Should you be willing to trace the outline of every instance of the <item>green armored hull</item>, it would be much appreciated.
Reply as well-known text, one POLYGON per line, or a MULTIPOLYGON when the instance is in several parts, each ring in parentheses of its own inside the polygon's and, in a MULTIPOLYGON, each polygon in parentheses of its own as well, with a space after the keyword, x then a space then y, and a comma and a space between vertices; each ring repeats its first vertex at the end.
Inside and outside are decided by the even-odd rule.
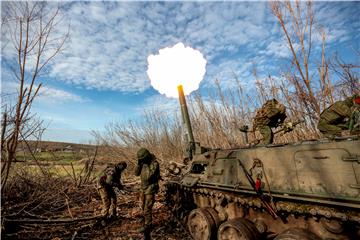
POLYGON ((360 140, 358 136, 354 136, 347 138, 340 138, 333 141, 326 140, 308 141, 290 144, 257 146, 234 149, 205 151, 197 146, 193 159, 171 183, 167 183, 168 201, 171 206, 175 215, 186 223, 191 235, 195 239, 346 239, 360 239, 360 140))

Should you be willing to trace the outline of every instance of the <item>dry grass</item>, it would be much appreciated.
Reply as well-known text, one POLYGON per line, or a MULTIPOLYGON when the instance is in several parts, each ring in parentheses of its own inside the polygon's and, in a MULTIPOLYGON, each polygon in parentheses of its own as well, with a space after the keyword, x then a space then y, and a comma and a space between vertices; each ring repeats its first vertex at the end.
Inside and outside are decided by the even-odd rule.
MULTIPOLYGON (((196 94, 188 98, 188 104, 195 140, 201 143, 202 146, 213 148, 233 148, 244 146, 243 136, 239 129, 243 124, 252 127, 252 120, 255 114, 257 108, 261 106, 267 99, 276 98, 285 104, 287 108, 288 121, 304 120, 304 122, 293 131, 285 134, 277 134, 275 137, 275 143, 285 143, 308 139, 312 139, 320 137, 316 127, 317 120, 310 116, 307 116, 303 105, 299 103, 297 93, 291 90, 291 84, 284 80, 279 82, 270 77, 269 78, 256 81, 256 92, 252 95, 245 93, 239 81, 236 88, 223 90, 218 83, 216 91, 206 94, 209 96, 204 96, 196 94)), ((107 126, 107 132, 104 134, 96 134, 98 142, 108 147, 108 153, 115 157, 129 160, 131 167, 135 162, 135 154, 137 149, 141 147, 147 147, 159 158, 161 162, 175 161, 180 162, 183 157, 183 152, 185 148, 185 142, 182 133, 182 127, 179 115, 173 116, 169 116, 167 112, 153 111, 144 113, 143 120, 138 122, 120 123, 112 123, 107 126)), ((255 134, 249 133, 249 141, 261 138, 260 134, 256 130, 255 134)))
MULTIPOLYGON (((117 211, 119 218, 103 227, 97 220, 50 224, 45 222, 49 219, 56 220, 88 218, 100 215, 101 207, 101 200, 96 188, 95 180, 79 186, 73 177, 56 173, 59 166, 55 165, 45 166, 41 171, 35 166, 20 168, 18 164, 14 175, 10 176, 8 186, 2 197, 2 239, 111 239, 132 239, 137 240, 142 239, 142 234, 137 231, 142 225, 142 213, 139 201, 139 178, 135 178, 133 174, 126 170, 122 181, 128 190, 117 194, 118 207, 117 211), (35 220, 43 221, 43 223, 26 221, 20 222, 20 220, 35 220)), ((153 209, 153 219, 154 229, 152 235, 154 239, 190 239, 186 231, 171 220, 171 213, 165 204, 163 181, 161 181, 161 191, 156 197, 156 203, 153 209)), ((77 180, 81 174, 81 164, 78 165, 79 171, 75 172, 77 180)), ((94 169, 100 169, 104 166, 100 165, 94 169)))

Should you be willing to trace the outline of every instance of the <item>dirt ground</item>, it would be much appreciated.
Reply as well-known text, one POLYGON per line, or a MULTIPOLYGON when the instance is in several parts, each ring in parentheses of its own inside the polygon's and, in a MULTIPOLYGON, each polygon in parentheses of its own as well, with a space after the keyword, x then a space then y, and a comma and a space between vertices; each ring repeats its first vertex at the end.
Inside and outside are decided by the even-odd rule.
MULTIPOLYGON (((142 239, 142 235, 138 231, 141 226, 142 213, 137 199, 137 194, 133 194, 127 195, 120 195, 118 198, 119 202, 118 207, 119 218, 110 223, 105 227, 98 230, 83 234, 85 236, 91 239, 118 239, 120 240, 131 239, 135 240, 142 239)), ((187 233, 186 229, 182 226, 174 221, 171 221, 172 217, 167 208, 164 204, 162 195, 158 195, 153 210, 153 224, 154 228, 151 235, 153 240, 170 240, 191 239, 187 233)), ((80 237, 75 239, 81 239, 80 237)))
MULTIPOLYGON (((78 239, 89 239, 138 240, 142 239, 142 234, 138 232, 141 227, 142 213, 138 199, 139 194, 136 189, 132 191, 123 191, 117 194, 117 208, 118 218, 110 222, 103 226, 100 220, 82 221, 78 221, 71 223, 38 223, 16 222, 17 216, 12 224, 2 224, 1 239, 41 239, 62 240, 69 239, 73 240, 78 239)), ((164 201, 164 195, 162 190, 156 197, 156 202, 153 208, 153 230, 151 235, 153 240, 164 240, 191 239, 188 234, 184 226, 174 221, 164 201)), ((101 202, 100 197, 97 193, 95 187, 87 189, 89 197, 83 203, 68 207, 63 209, 61 214, 55 215, 47 215, 47 219, 56 220, 68 219, 89 218, 100 215, 101 209, 101 202)), ((27 215, 24 219, 37 219, 36 216, 27 215)), ((76 192, 80 196, 85 196, 84 191, 80 193, 76 192)), ((66 193, 70 196, 70 192, 66 193)))

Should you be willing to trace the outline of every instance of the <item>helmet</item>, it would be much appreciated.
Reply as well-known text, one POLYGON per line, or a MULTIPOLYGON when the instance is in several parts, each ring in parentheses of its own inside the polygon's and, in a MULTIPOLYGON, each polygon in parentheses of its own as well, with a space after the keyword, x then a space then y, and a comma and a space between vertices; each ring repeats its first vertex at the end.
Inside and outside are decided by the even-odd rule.
POLYGON ((118 164, 116 164, 115 168, 118 170, 122 170, 126 169, 127 165, 128 164, 124 161, 119 162, 118 164))
POLYGON ((147 158, 151 156, 151 154, 148 149, 144 148, 140 148, 137 152, 137 157, 140 161, 140 159, 142 160, 147 158))

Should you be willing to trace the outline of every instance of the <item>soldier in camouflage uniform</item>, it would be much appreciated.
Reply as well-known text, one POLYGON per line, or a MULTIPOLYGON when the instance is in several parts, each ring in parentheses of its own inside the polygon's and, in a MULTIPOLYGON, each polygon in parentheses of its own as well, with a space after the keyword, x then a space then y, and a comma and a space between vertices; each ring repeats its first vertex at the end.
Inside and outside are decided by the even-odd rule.
POLYGON ((111 164, 106 167, 102 172, 99 177, 97 185, 98 185, 98 191, 101 197, 102 201, 102 211, 101 213, 103 217, 110 219, 116 217, 116 205, 117 201, 116 198, 116 194, 114 190, 115 187, 119 189, 119 190, 124 189, 120 181, 121 179, 121 173, 125 170, 127 166, 126 162, 123 161, 115 165, 111 164))
POLYGON ((159 191, 159 186, 158 182, 160 178, 160 173, 159 164, 156 159, 156 157, 152 154, 145 148, 140 148, 137 153, 138 163, 135 170, 135 175, 140 176, 141 180, 141 200, 144 217, 144 226, 141 230, 144 234, 144 240, 150 239, 150 235, 152 226, 151 227, 152 221, 152 208, 154 204, 155 200, 155 194, 159 191))
POLYGON ((320 114, 320 118, 318 124, 318 128, 322 134, 326 137, 332 139, 337 136, 341 136, 341 132, 344 130, 357 130, 358 126, 356 125, 359 120, 359 116, 360 96, 355 94, 353 97, 349 97, 342 101, 338 101, 333 104, 326 109, 320 114))
POLYGON ((277 127, 283 123, 286 117, 286 110, 284 105, 280 103, 275 99, 271 99, 273 100, 268 100, 257 112, 254 119, 254 127, 258 129, 262 135, 263 137, 263 141, 261 141, 265 144, 269 144, 273 143, 273 139, 274 135, 271 128, 276 127, 277 127))

